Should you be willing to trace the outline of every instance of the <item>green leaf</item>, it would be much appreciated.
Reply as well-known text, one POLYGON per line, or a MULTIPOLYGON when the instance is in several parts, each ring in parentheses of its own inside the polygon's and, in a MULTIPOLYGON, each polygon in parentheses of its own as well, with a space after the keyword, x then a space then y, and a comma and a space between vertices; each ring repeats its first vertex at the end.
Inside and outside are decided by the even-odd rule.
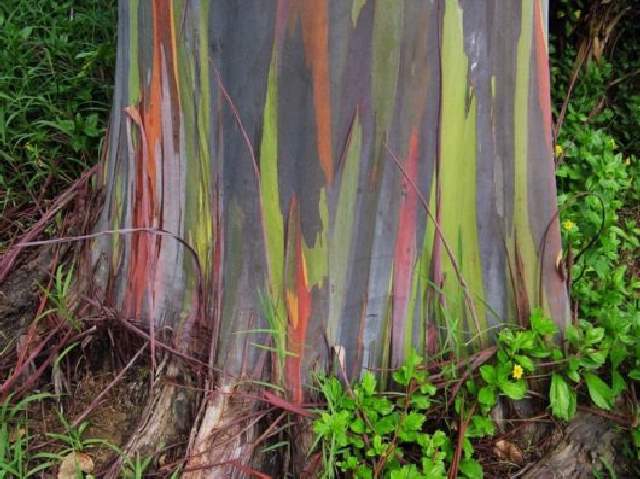
POLYGON ((376 398, 373 403, 373 409, 380 414, 384 416, 389 415, 394 410, 394 406, 392 402, 386 398, 376 398))
POLYGON ((361 436, 355 435, 351 435, 350 434, 349 439, 350 444, 356 448, 361 449, 365 447, 365 445, 364 441, 361 436))
POLYGON ((635 368, 631 370, 628 375, 631 379, 638 381, 640 381, 640 369, 635 368))
POLYGON ((73 134, 75 127, 75 122, 72 120, 60 120, 56 121, 44 120, 38 120, 33 124, 44 126, 48 126, 56 129, 65 134, 69 135, 73 134))
POLYGON ((496 367, 496 381, 498 385, 499 385, 505 382, 508 382, 513 370, 513 365, 509 360, 504 362, 499 362, 496 367))
POLYGON ((407 430, 417 431, 421 429, 424 422, 427 417, 417 412, 410 412, 406 417, 403 423, 403 427, 407 430))
POLYGON ((433 396, 437 391, 436 387, 432 384, 428 382, 427 382, 423 384, 422 384, 419 389, 422 394, 433 396))
POLYGON ((526 381, 522 380, 516 381, 507 381, 500 383, 499 388, 500 386, 501 391, 511 399, 516 400, 520 400, 524 398, 527 392, 527 386, 526 381))
POLYGON ((603 365, 606 359, 608 352, 606 351, 599 350, 593 351, 588 353, 589 359, 593 362, 591 368, 595 369, 603 365))
POLYGON ((22 40, 26 40, 30 37, 33 30, 33 27, 31 26, 26 26, 20 30, 20 38, 21 36, 22 40))
POLYGON ((529 372, 533 372, 535 368, 533 361, 528 357, 524 355, 515 355, 514 358, 518 364, 519 363, 522 367, 523 369, 529 372))
POLYGON ((429 479, 446 479, 446 473, 445 466, 444 462, 440 460, 436 460, 430 457, 423 457, 421 463, 422 461, 422 471, 424 476, 429 479))
POLYGON ((570 389, 564 378, 556 373, 552 373, 550 389, 550 400, 552 412, 553 415, 559 418, 567 421, 571 419, 575 413, 575 392, 570 389))
POLYGON ((473 416, 469 427, 466 432, 466 437, 481 437, 490 436, 495 433, 495 426, 493 422, 490 417, 477 415, 473 416))
POLYGON ((394 431, 396 426, 397 413, 389 416, 385 416, 376 422, 373 426, 376 434, 383 435, 388 434, 394 431))
POLYGON ((542 336, 549 335, 555 335, 558 331, 556 324, 552 320, 545 317, 543 312, 540 308, 536 308, 532 314, 531 319, 531 325, 532 329, 542 336))
POLYGON ((483 379, 487 384, 491 385, 496 383, 496 373, 495 368, 491 365, 486 365, 486 364, 480 367, 480 374, 483 379))
POLYGON ((365 431, 365 424, 362 418, 357 418, 356 420, 351 423, 350 427, 352 431, 358 434, 363 434, 365 431))
POLYGON ((419 473, 415 464, 408 465, 403 465, 400 469, 392 470, 390 475, 390 479, 423 479, 423 475, 419 473))
POLYGON ((496 403, 495 388, 490 386, 486 386, 481 388, 478 394, 478 400, 481 404, 485 406, 492 407, 496 403))
POLYGON ((565 337, 572 345, 577 346, 581 343, 582 339, 582 335, 581 331, 574 326, 569 324, 565 331, 565 337))
POLYGON ((567 370, 566 373, 567 377, 573 381, 573 382, 578 383, 580 382, 580 375, 578 371, 576 370, 567 370))
POLYGON ((428 410, 431 405, 431 401, 429 396, 422 394, 415 394, 411 396, 411 403, 414 408, 418 410, 428 410))
POLYGON ((600 378, 596 375, 591 373, 587 373, 583 376, 587 385, 590 396, 593 402, 599 407, 606 410, 610 410, 612 408, 615 395, 609 386, 600 378))
POLYGON ((89 115, 85 121, 84 128, 84 132, 87 136, 92 137, 96 137, 100 136, 102 132, 98 129, 98 115, 94 113, 89 115))
POLYGON ((529 350, 533 348, 535 343, 535 336, 533 331, 519 331, 515 336, 515 338, 512 344, 513 352, 516 352, 522 350, 529 350))
POLYGON ((459 466, 459 470, 463 473, 464 477, 471 479, 483 479, 483 472, 481 464, 475 459, 470 458, 461 460, 459 466))
POLYGON ((364 392, 368 395, 374 395, 376 388, 376 379, 374 375, 369 371, 365 371, 362 377, 361 383, 364 392))
POLYGON ((612 372, 612 391, 615 397, 625 390, 627 386, 626 382, 623 377, 617 369, 612 372))
POLYGON ((604 328, 591 328, 586 331, 585 340, 588 344, 592 344, 601 342, 604 336, 604 328))

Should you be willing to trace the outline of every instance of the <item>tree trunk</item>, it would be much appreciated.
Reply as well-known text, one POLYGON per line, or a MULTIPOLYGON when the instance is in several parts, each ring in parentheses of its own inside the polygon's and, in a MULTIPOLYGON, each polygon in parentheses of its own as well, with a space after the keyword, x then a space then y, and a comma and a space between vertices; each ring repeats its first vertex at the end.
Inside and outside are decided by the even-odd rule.
MULTIPOLYGON (((337 364, 353 379, 365 368, 397 367, 410 347, 428 354, 444 348, 462 355, 489 342, 502 324, 527 321, 530 309, 540 305, 562 326, 568 319, 568 296, 556 264, 561 248, 557 220, 551 130, 545 1, 279 0, 269 1, 121 0, 114 106, 103 176, 106 200, 97 230, 136 229, 103 237, 92 246, 97 283, 108 302, 126 316, 146 320, 153 336, 170 337, 175 347, 194 355, 208 353, 217 384, 195 444, 194 466, 223 462, 240 454, 242 440, 218 455, 205 445, 219 426, 239 423, 231 418, 230 395, 242 380, 271 380, 284 388, 290 402, 302 403, 311 372, 337 364)), ((193 473, 221 477, 211 467, 193 473)))

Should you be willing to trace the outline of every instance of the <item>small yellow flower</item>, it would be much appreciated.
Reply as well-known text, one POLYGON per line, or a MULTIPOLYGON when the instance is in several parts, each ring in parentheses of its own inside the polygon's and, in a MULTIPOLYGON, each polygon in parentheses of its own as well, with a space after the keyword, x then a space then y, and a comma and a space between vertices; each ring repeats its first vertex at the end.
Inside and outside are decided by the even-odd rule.
POLYGON ((523 369, 520 364, 515 364, 513 369, 512 374, 513 378, 517 380, 521 379, 523 375, 523 369))
POLYGON ((627 157, 625 161, 625 165, 628 166, 631 164, 631 160, 630 157, 627 157))
POLYGON ((570 220, 568 219, 562 223, 562 225, 563 229, 568 232, 569 232, 573 231, 576 227, 576 224, 570 220))
POLYGON ((558 157, 562 156, 563 152, 563 149, 561 145, 556 145, 555 148, 555 153, 556 157, 558 157))

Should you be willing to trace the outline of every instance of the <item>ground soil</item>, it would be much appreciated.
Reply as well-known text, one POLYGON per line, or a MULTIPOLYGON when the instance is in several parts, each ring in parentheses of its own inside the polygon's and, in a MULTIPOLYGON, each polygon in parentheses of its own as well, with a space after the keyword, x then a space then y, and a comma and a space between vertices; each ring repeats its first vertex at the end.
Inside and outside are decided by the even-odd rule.
MULTIPOLYGON (((106 444, 90 444, 84 452, 90 456, 94 464, 94 472, 99 474, 105 471, 116 456, 112 445, 121 450, 129 436, 135 429, 145 403, 148 384, 145 380, 148 375, 144 370, 134 370, 114 385, 105 396, 103 401, 82 421, 88 424, 82 435, 83 440, 103 440, 106 444)), ((51 442, 49 433, 66 434, 66 429, 59 416, 60 409, 67 422, 72 422, 89 408, 96 397, 106 389, 114 380, 117 372, 105 370, 100 372, 84 371, 78 380, 72 382, 64 387, 65 391, 60 401, 49 401, 32 406, 28 429, 34 436, 34 443, 37 447, 38 443, 45 445, 44 449, 54 451, 63 445, 58 441, 51 442)))

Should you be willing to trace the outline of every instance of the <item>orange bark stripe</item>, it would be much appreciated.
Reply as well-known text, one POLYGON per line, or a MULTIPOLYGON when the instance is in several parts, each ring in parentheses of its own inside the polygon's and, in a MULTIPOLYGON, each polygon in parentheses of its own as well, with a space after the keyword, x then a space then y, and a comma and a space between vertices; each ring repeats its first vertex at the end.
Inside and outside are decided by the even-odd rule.
POLYGON ((331 108, 328 41, 328 21, 327 2, 304 2, 300 5, 303 30, 303 38, 306 56, 311 65, 312 75, 318 156, 326 179, 329 184, 333 181, 334 169, 332 156, 331 125, 331 108))
POLYGON ((295 269, 293 281, 286 293, 287 310, 289 318, 288 343, 288 352, 292 354, 287 356, 285 367, 287 379, 294 403, 301 404, 303 400, 302 379, 302 364, 307 327, 311 314, 311 293, 308 287, 306 264, 302 247, 302 238, 300 230, 300 220, 298 207, 294 197, 291 204, 290 213, 294 228, 290 228, 289 234, 293 236, 289 238, 291 246, 295 247, 295 269))
POLYGON ((551 149, 552 134, 551 132, 550 87, 550 76, 547 51, 546 40, 544 32, 542 4, 540 0, 536 0, 534 16, 534 28, 535 42, 534 46, 536 57, 537 70, 538 94, 539 103, 543 116, 543 123, 545 131, 545 137, 550 153, 551 149))
MULTIPOLYGON (((167 0, 154 0, 152 4, 153 32, 153 59, 149 87, 143 90, 141 114, 134 108, 129 108, 128 113, 139 128, 142 139, 142 151, 135 152, 136 164, 135 203, 134 201, 132 223, 134 228, 151 228, 160 226, 160 203, 156 190, 158 166, 163 159, 156 154, 161 151, 162 100, 161 47, 165 38, 171 29, 167 0)), ((145 291, 154 291, 153 281, 155 253, 158 245, 155 236, 143 233, 135 235, 132 244, 132 253, 133 263, 131 267, 130 278, 131 291, 130 300, 131 312, 136 315, 140 315, 145 291)))

